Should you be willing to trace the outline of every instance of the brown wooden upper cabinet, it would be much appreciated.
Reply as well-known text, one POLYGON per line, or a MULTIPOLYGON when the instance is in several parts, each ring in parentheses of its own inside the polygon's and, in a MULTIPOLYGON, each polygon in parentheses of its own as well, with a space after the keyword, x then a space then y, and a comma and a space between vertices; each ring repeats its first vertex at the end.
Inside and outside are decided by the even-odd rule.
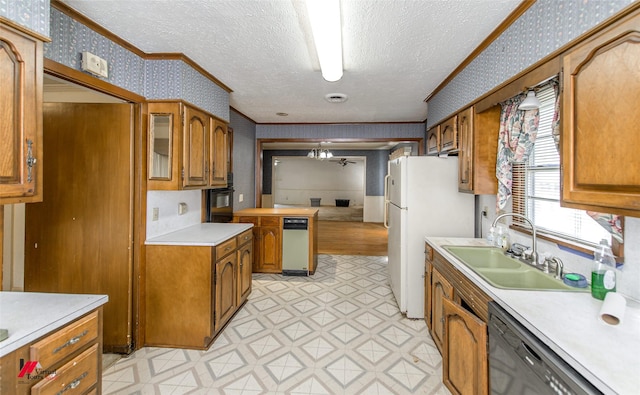
POLYGON ((562 155, 562 206, 635 216, 640 216, 640 155, 638 155, 640 114, 638 107, 640 100, 640 68, 638 64, 640 57, 640 11, 636 12, 566 52, 563 56, 563 104, 561 137, 562 155))
POLYGON ((148 163, 148 189, 153 190, 166 190, 199 189, 226 186, 228 140, 226 123, 201 110, 180 101, 171 102, 148 102, 148 136, 149 140, 148 163))
POLYGON ((210 153, 211 151, 209 168, 211 168, 209 184, 212 186, 226 186, 227 184, 228 161, 229 151, 229 137, 227 124, 211 117, 211 124, 210 153))
POLYGON ((459 177, 458 188, 460 192, 479 194, 497 194, 497 180, 495 176, 496 161, 500 116, 500 106, 498 105, 480 113, 475 113, 474 107, 470 107, 458 113, 457 120, 459 139, 459 149, 458 153, 459 167, 459 177))
POLYGON ((440 125, 436 125, 427 131, 427 155, 438 155, 440 150, 440 125))
POLYGON ((458 150, 458 134, 457 115, 448 119, 442 123, 440 125, 439 151, 442 153, 454 152, 458 150))
POLYGON ((459 146, 458 128, 457 119, 457 115, 454 116, 439 124, 431 128, 427 132, 427 155, 437 155, 447 153, 457 153, 459 146))
POLYGON ((43 45, 41 41, 0 22, 0 84, 2 91, 0 98, 0 107, 3 119, 0 125, 0 195, 0 205, 14 203, 42 201, 42 153, 42 92, 43 70, 43 45))

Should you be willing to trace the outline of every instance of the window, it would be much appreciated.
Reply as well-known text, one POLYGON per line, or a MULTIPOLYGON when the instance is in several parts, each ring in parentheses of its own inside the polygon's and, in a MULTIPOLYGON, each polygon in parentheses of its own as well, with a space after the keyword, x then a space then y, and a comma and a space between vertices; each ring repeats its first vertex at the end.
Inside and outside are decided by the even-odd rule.
MULTIPOLYGON (((609 232, 602 227, 583 210, 560 207, 560 157, 552 133, 552 123, 555 101, 555 93, 553 87, 548 84, 536 92, 541 104, 539 126, 533 152, 526 163, 513 165, 513 211, 524 215, 531 219, 537 227, 540 234, 587 248, 595 247, 603 237, 611 246, 612 238, 609 232)), ((520 220, 514 218, 514 224, 529 227, 520 220)))

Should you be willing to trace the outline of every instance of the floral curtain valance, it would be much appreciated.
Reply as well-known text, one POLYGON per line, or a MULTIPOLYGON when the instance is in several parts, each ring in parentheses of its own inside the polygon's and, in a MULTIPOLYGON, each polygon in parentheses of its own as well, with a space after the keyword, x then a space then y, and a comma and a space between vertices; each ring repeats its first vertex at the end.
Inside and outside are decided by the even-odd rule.
POLYGON ((500 119, 500 127, 498 143, 498 148, 496 168, 496 176, 498 180, 498 190, 496 206, 496 212, 504 208, 512 193, 512 164, 526 162, 533 149, 537 133, 539 121, 539 110, 518 110, 518 107, 527 96, 523 93, 500 104, 502 108, 500 119))

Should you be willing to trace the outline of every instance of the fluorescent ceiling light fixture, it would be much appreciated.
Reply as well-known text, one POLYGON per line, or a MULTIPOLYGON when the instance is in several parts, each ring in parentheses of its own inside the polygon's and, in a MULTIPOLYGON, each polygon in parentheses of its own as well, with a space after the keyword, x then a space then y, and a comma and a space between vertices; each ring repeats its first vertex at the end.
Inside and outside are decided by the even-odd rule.
POLYGON ((339 0, 307 0, 306 3, 316 49, 320 64, 322 75, 325 80, 331 82, 337 81, 343 76, 342 59, 341 15, 339 0))

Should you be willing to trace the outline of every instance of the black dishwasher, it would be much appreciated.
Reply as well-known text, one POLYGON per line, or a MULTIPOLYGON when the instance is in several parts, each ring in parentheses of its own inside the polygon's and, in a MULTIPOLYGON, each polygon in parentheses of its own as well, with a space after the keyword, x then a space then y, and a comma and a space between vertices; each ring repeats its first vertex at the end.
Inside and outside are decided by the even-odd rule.
POLYGON ((490 392, 495 395, 552 394, 602 394, 597 389, 547 346, 495 302, 489 302, 489 354, 490 392))

